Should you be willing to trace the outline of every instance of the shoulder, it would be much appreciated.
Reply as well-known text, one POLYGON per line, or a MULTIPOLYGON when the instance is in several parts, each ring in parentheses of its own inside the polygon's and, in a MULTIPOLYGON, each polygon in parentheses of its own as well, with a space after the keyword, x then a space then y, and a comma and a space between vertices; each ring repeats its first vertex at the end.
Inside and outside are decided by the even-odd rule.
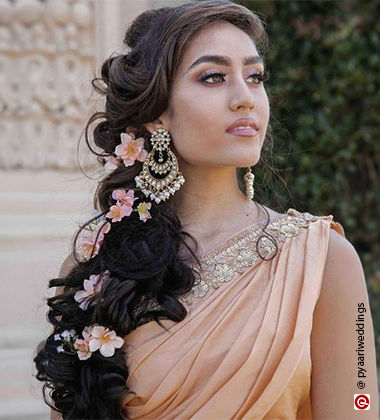
POLYGON ((367 289, 362 264, 359 256, 355 248, 350 241, 346 238, 343 226, 338 222, 334 221, 332 215, 324 216, 317 216, 311 215, 310 219, 322 220, 329 225, 327 252, 323 274, 320 297, 317 303, 320 306, 327 306, 333 303, 332 299, 338 299, 342 302, 346 301, 346 304, 354 299, 363 298, 367 296, 367 289))
POLYGON ((50 420, 61 420, 63 419, 61 414, 55 410, 51 409, 51 410, 50 414, 51 412, 50 420))
MULTIPOLYGON (((369 306, 368 299, 367 287, 361 260, 354 246, 343 236, 331 227, 329 237, 328 248, 322 281, 320 296, 317 305, 318 313, 324 313, 328 310, 331 316, 343 317, 347 319, 350 313, 357 311, 357 306, 360 301, 369 306), (340 314, 335 310, 341 309, 340 314), (351 311, 345 313, 345 309, 351 311), (334 311, 330 310, 335 307, 334 311)), ((339 321, 343 320, 339 318, 339 321)))
POLYGON ((361 413, 365 419, 371 419, 376 408, 376 392, 377 386, 375 352, 373 326, 365 278, 360 258, 355 248, 340 232, 339 226, 335 225, 335 229, 330 229, 328 248, 319 297, 314 310, 311 337, 312 378, 312 395, 313 417, 320 418, 345 418, 350 419, 355 417, 352 409, 354 393, 361 393, 356 386, 359 377, 358 350, 359 335, 357 325, 359 317, 363 317, 365 348, 365 364, 364 369, 366 392, 371 394, 371 405, 375 410, 361 413), (331 395, 333 389, 340 391, 331 395))
MULTIPOLYGON (((58 277, 62 278, 67 276, 75 265, 77 264, 72 254, 71 254, 67 257, 66 257, 61 266, 59 272, 58 277)), ((61 286, 60 287, 56 287, 56 291, 55 294, 58 295, 64 292, 64 288, 65 287, 61 286)))
POLYGON ((71 254, 67 257, 66 257, 61 266, 59 272, 58 277, 66 277, 72 269, 76 264, 76 262, 72 254, 71 254))
MULTIPOLYGON (((330 230, 328 248, 322 283, 322 290, 328 291, 331 294, 343 293, 343 297, 350 295, 357 298, 363 297, 366 292, 366 285, 362 266, 360 258, 356 250, 349 240, 348 240, 340 233, 332 227, 330 230)), ((324 293, 321 298, 327 298, 324 293)))
POLYGON ((335 221, 333 215, 317 215, 306 212, 300 212, 290 207, 285 214, 290 215, 292 222, 298 227, 288 233, 296 235, 300 227, 309 227, 311 223, 321 221, 326 229, 323 229, 326 233, 324 246, 326 250, 326 258, 324 263, 320 294, 317 304, 318 308, 323 308, 322 313, 333 305, 336 298, 343 304, 348 304, 356 299, 367 297, 367 289, 363 269, 360 258, 355 248, 352 244, 345 236, 344 228, 339 222, 335 221))
POLYGON ((321 316, 326 314, 325 310, 331 309, 331 305, 348 305, 361 298, 363 299, 367 298, 367 289, 363 269, 360 258, 355 248, 352 244, 345 236, 344 228, 340 223, 335 221, 333 215, 315 215, 308 212, 300 212, 290 207, 286 212, 302 226, 307 227, 313 222, 322 221, 326 226, 326 258, 324 262, 320 293, 317 303, 316 312, 320 311, 321 316))

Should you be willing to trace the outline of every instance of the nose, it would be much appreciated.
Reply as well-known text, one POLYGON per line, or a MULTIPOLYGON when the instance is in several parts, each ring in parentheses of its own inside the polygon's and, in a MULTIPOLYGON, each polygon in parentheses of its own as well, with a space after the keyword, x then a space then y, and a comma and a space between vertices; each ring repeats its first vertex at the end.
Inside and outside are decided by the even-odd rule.
POLYGON ((233 92, 233 98, 230 104, 230 108, 234 111, 238 109, 253 109, 255 106, 255 100, 253 94, 249 88, 244 81, 241 83, 236 83, 235 88, 233 92))

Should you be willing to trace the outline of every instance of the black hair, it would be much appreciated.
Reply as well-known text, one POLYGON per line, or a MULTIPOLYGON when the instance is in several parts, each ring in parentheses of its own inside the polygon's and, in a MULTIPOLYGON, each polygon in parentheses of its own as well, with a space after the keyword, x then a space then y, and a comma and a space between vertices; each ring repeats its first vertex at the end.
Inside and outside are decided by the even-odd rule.
MULTIPOLYGON (((66 419, 123 419, 122 400, 130 391, 126 385, 128 374, 128 354, 124 348, 117 348, 113 356, 105 357, 97 350, 87 360, 80 360, 69 338, 62 342, 62 333, 80 337, 84 328, 93 325, 103 326, 123 337, 144 323, 154 321, 163 326, 159 318, 166 318, 178 322, 184 319, 187 312, 179 297, 189 292, 199 277, 196 240, 183 230, 181 222, 169 199, 158 204, 152 201, 151 218, 143 222, 136 211, 109 227, 106 215, 115 200, 111 194, 116 190, 132 190, 138 200, 147 201, 141 190, 134 182, 142 167, 142 161, 130 166, 119 165, 101 180, 95 193, 94 204, 99 213, 77 231, 73 249, 74 264, 67 275, 49 280, 49 287, 62 287, 62 293, 47 299, 49 321, 53 327, 51 334, 40 345, 35 360, 38 380, 44 382, 44 395, 46 403, 66 419), (89 301, 86 310, 81 309, 75 296, 83 287, 83 281, 93 275, 104 276, 102 286, 89 301), (96 242, 87 258, 78 254, 77 239, 91 232, 97 234, 96 242), (59 343, 61 352, 56 351, 59 343)), ((268 42, 262 21, 257 15, 246 8, 227 0, 191 1, 176 7, 166 7, 142 12, 130 25, 124 37, 125 46, 130 48, 129 53, 113 55, 102 63, 101 77, 92 79, 93 88, 106 97, 105 111, 94 113, 87 123, 85 132, 87 145, 103 165, 107 156, 114 156, 115 147, 120 143, 120 136, 129 126, 129 133, 136 138, 148 139, 150 134, 143 125, 158 118, 167 107, 174 75, 184 51, 196 34, 209 24, 223 21, 232 23, 247 33, 254 41, 259 52, 264 52, 268 42), (93 135, 95 147, 91 144, 89 133, 90 124, 97 122, 93 135)), ((150 152, 150 143, 146 140, 143 148, 150 152)))

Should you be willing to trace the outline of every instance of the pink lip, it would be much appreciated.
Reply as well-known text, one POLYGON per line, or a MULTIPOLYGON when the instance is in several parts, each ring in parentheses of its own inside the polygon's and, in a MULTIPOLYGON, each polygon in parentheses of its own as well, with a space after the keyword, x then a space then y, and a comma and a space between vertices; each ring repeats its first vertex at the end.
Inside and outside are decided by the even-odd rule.
POLYGON ((253 129, 255 128, 236 129, 237 128, 229 130, 227 132, 233 135, 243 136, 248 137, 258 134, 258 130, 253 129))
POLYGON ((236 128, 236 127, 243 126, 248 126, 257 131, 259 130, 259 128, 256 123, 254 119, 249 117, 245 117, 247 118, 239 118, 228 127, 227 127, 226 131, 230 132, 236 128))

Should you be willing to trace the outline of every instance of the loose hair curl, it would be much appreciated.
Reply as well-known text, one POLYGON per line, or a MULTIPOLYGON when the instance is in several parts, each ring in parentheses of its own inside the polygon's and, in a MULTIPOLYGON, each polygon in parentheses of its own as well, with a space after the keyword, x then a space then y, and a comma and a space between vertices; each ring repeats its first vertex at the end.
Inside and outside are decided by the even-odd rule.
MULTIPOLYGON (((35 360, 38 380, 44 382, 43 390, 45 401, 51 408, 61 413, 64 419, 125 419, 126 412, 122 410, 122 399, 131 391, 126 385, 128 374, 126 349, 119 348, 112 357, 104 357, 97 351, 87 360, 80 360, 74 355, 58 353, 54 335, 67 329, 81 332, 85 326, 96 324, 108 327, 122 338, 143 323, 154 321, 163 327, 160 318, 167 318, 177 322, 184 320, 187 311, 177 297, 190 291, 199 274, 192 263, 200 263, 195 252, 186 239, 191 239, 197 249, 198 245, 193 237, 182 229, 182 224, 170 199, 159 204, 152 203, 151 218, 143 224, 136 212, 116 223, 105 236, 97 254, 87 261, 79 260, 76 251, 76 240, 82 229, 97 218, 90 219, 77 233, 73 246, 74 265, 66 276, 51 279, 48 287, 62 287, 62 292, 48 299, 48 319, 53 326, 52 334, 39 346, 35 360), (91 275, 107 270, 111 273, 85 312, 73 298, 75 293, 82 288, 83 281, 91 275), (189 253, 179 252, 184 249, 189 253)), ((128 127, 133 127, 135 136, 147 139, 151 136, 143 125, 158 118, 168 108, 173 78, 186 48, 197 33, 210 24, 221 22, 230 22, 248 34, 260 52, 265 51, 268 41, 263 24, 259 17, 244 7, 227 0, 191 1, 176 7, 164 7, 143 12, 129 26, 123 42, 130 50, 128 54, 111 55, 101 66, 101 77, 92 79, 93 88, 106 97, 105 110, 92 115, 85 128, 86 143, 102 164, 120 142, 120 135, 128 127), (89 126, 100 119, 93 132, 94 144, 104 152, 96 152, 89 139, 89 126)), ((140 200, 146 198, 135 185, 134 178, 141 171, 142 163, 138 162, 128 168, 122 164, 100 181, 94 197, 94 207, 104 215, 113 203, 112 192, 117 189, 132 189, 140 200)), ((152 148, 146 139, 144 147, 148 152, 152 148)))

